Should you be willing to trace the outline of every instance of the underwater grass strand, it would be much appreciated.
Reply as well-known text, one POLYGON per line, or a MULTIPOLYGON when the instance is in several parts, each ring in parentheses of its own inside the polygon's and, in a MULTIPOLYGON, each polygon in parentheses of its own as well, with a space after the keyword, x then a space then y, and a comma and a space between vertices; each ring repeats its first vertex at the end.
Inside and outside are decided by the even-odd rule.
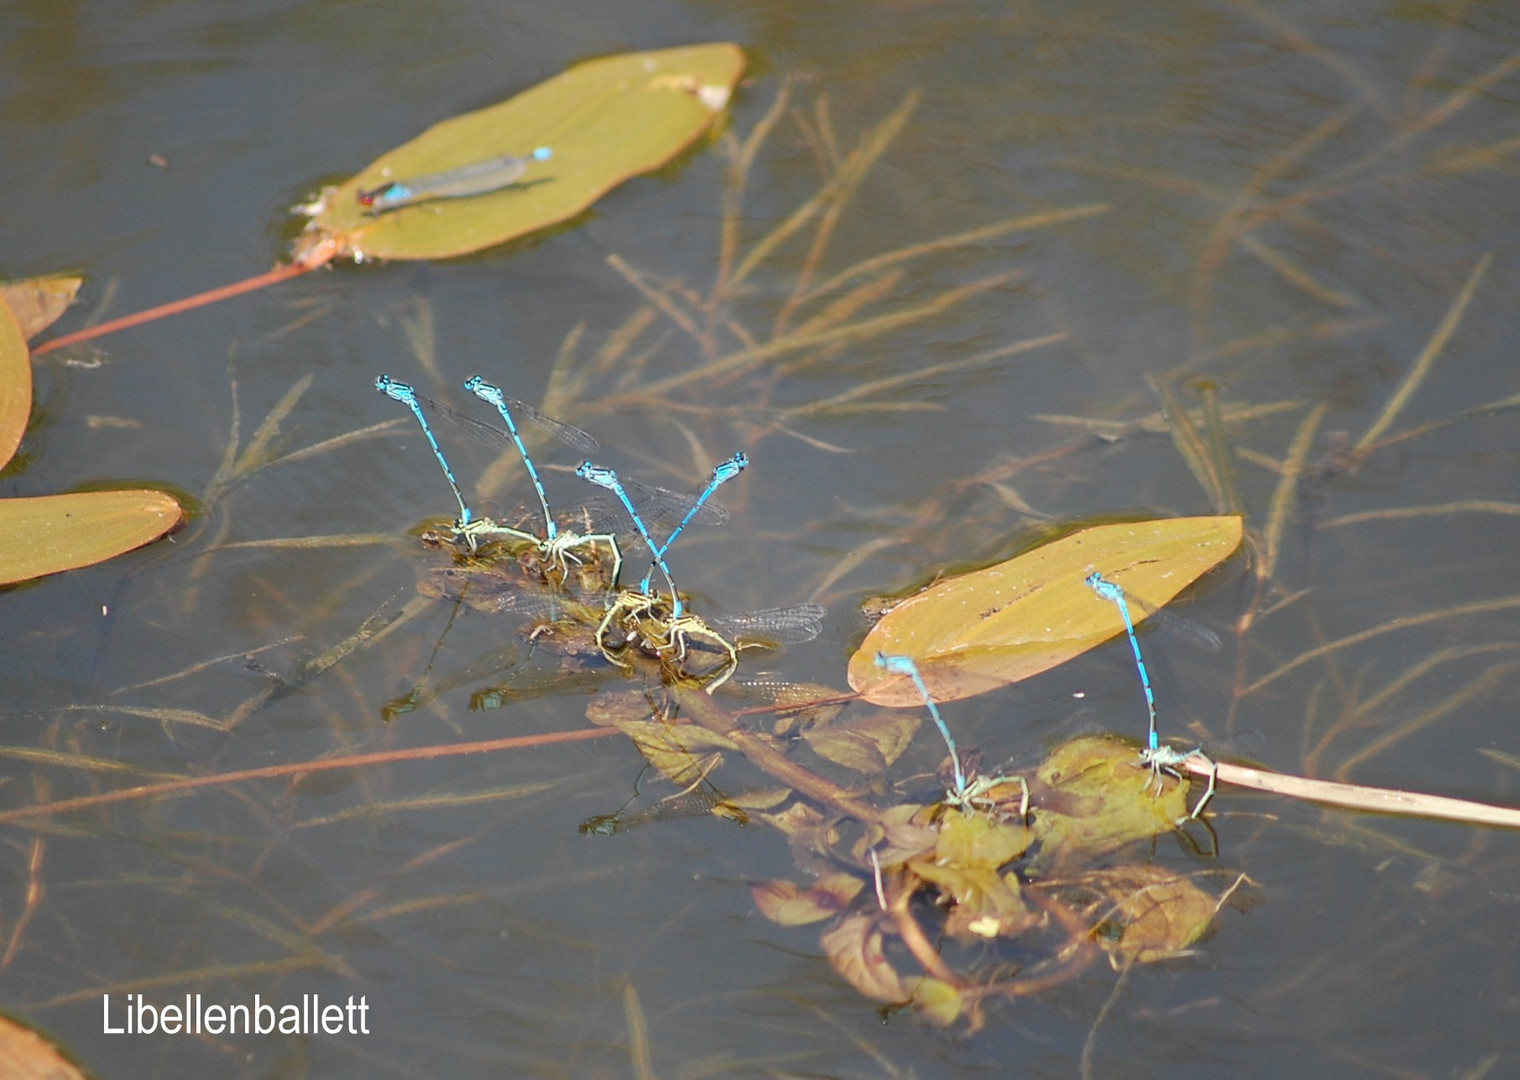
POLYGON ((584 385, 576 386, 573 371, 576 356, 588 325, 582 320, 570 329, 562 340, 549 369, 544 392, 542 412, 551 416, 569 416, 579 401, 579 397, 584 385))
POLYGON ((834 124, 830 97, 826 91, 820 93, 814 98, 811 114, 799 110, 793 112, 792 119, 817 160, 821 171, 826 175, 836 171, 843 165, 844 156, 834 124))
POLYGON ((1386 508, 1343 515, 1320 522, 1319 529, 1336 528, 1377 521, 1394 521, 1425 517, 1445 517, 1459 513, 1484 513, 1505 516, 1520 516, 1520 503, 1491 500, 1465 500, 1443 504, 1386 508))
MULTIPOLYGON (((0 757, 33 764, 82 770, 104 774, 119 773, 161 779, 176 779, 181 775, 143 767, 115 759, 44 748, 0 745, 0 757)), ((64 711, 111 711, 109 706, 88 706, 76 705, 65 707, 64 711)))
POLYGON ((1365 453, 1372 447, 1395 420, 1429 373, 1435 360, 1443 350, 1458 326, 1484 275, 1494 258, 1494 252, 1488 252, 1479 259, 1464 285, 1406 376, 1385 405, 1379 416, 1352 448, 1354 453, 1365 453))
POLYGON ((892 547, 906 545, 911 542, 906 539, 883 535, 875 538, 858 547, 854 548, 828 563, 828 568, 817 582, 805 593, 811 600, 820 598, 839 581, 872 558, 879 552, 892 547))
MULTIPOLYGON (((1100 437, 1107 441, 1118 441, 1141 433, 1168 434, 1170 430, 1164 411, 1159 410, 1133 420, 1117 420, 1070 414, 1029 414, 1029 419, 1058 426, 1074 427, 1100 437)), ((1221 410, 1221 418, 1226 427, 1265 418, 1302 408, 1305 403, 1296 399, 1254 405, 1226 405, 1221 410)), ((1201 410, 1188 410, 1188 416, 1200 422, 1204 416, 1201 410)))
POLYGON ((1449 173, 1464 173, 1503 166, 1520 150, 1520 135, 1514 135, 1460 151, 1438 154, 1427 164, 1430 172, 1449 173))
POLYGON ((1230 447, 1220 411, 1217 386, 1211 381, 1205 381, 1198 387, 1202 397, 1209 458, 1213 472, 1218 477, 1223 505, 1217 512, 1244 515, 1244 504, 1239 492, 1234 467, 1234 456, 1230 447))
POLYGON ((406 418, 392 418, 311 444, 305 447, 271 459, 253 471, 301 462, 309 458, 317 457, 364 443, 383 435, 388 435, 395 429, 406 426, 406 418))
POLYGON ((1520 772, 1520 755, 1508 753, 1490 748, 1478 747, 1477 752, 1485 758, 1512 770, 1520 772))
POLYGON ((1328 726, 1316 744, 1302 753, 1306 771, 1318 772, 1317 763, 1337 737, 1364 728, 1368 717, 1420 678, 1449 663, 1472 656, 1511 651, 1520 647, 1520 642, 1497 642, 1474 646, 1454 646, 1440 649, 1400 672, 1377 692, 1366 698, 1361 697, 1360 688, 1353 699, 1356 704, 1343 710, 1341 716, 1328 726))
POLYGON ((1302 665, 1389 633, 1454 618, 1520 608, 1520 593, 1476 601, 1389 620, 1380 624, 1305 651, 1285 663, 1280 664, 1265 675, 1243 688, 1241 697, 1256 692, 1302 665))
POLYGON ((750 274, 778 247, 803 227, 843 191, 853 188, 892 143, 921 99, 921 92, 913 89, 905 96, 896 109, 864 136, 846 159, 842 167, 826 180, 814 194, 750 248, 726 282, 724 296, 731 296, 750 274))
POLYGON ((1382 90, 1368 75, 1332 49, 1315 41, 1282 13, 1253 2, 1234 4, 1233 10, 1251 19, 1272 33, 1280 37, 1285 45, 1315 62, 1337 76, 1353 89, 1357 98, 1386 122, 1391 124, 1394 119, 1393 111, 1382 90))
POLYGON ((179 725, 202 727, 221 732, 227 731, 225 722, 214 718, 203 712, 188 709, 161 707, 132 706, 121 704, 108 705, 77 705, 65 706, 63 711, 87 711, 107 713, 117 713, 156 721, 166 726, 179 725))
POLYGON ((1329 341, 1344 341, 1353 335, 1373 332, 1389 324, 1389 317, 1381 315, 1359 315, 1327 317, 1269 327, 1263 330, 1234 337, 1191 355, 1188 363, 1177 368, 1170 377, 1181 377, 1218 362, 1240 358, 1249 354, 1268 353, 1304 344, 1319 344, 1329 341))
POLYGON ((1515 52, 1451 92, 1443 101, 1429 110, 1415 123, 1402 131, 1403 137, 1412 137, 1445 122, 1499 82, 1520 68, 1520 52, 1515 52))
POLYGON ((1106 214, 1112 211, 1112 204, 1101 201, 1058 210, 1024 214, 1000 220, 987 225, 913 244, 861 260, 808 290, 800 299, 804 303, 816 299, 860 277, 882 271, 927 254, 975 245, 1014 232, 1045 228, 1106 214))
POLYGON ((569 784, 568 779, 558 779, 551 781, 527 783, 473 792, 428 795, 368 802, 330 814, 296 821, 291 824, 291 829, 310 829, 357 820, 394 817, 412 812, 462 808, 515 800, 532 796, 569 784))
MULTIPOLYGON (((1197 257, 1190 301, 1195 327, 1201 326, 1212 284, 1233 243, 1250 235, 1237 228, 1243 214, 1256 205, 1270 184, 1298 166, 1310 153, 1339 132, 1362 107, 1356 102, 1349 102, 1327 116, 1311 130, 1256 169, 1216 220, 1197 257)), ((1195 330, 1195 340, 1201 336, 1195 330)))
MULTIPOLYGON (((1162 411, 1171 433, 1173 443, 1218 514, 1225 514, 1231 501, 1231 486, 1221 472, 1208 443, 1172 391, 1148 375, 1147 380, 1152 390, 1162 402, 1162 411)), ((1208 424, 1208 413, 1206 409, 1203 414, 1204 423, 1208 424)))
POLYGON ((279 435, 281 425, 311 387, 315 377, 315 373, 308 373, 297 380, 270 410, 254 433, 239 459, 232 479, 236 481, 244 478, 268 463, 272 443, 279 435))
POLYGON ((1379 449, 1405 442, 1454 426, 1469 419, 1513 410, 1520 407, 1520 395, 1514 395, 1507 398, 1466 409, 1449 417, 1419 425, 1402 431, 1381 440, 1373 449, 1379 449))
POLYGON ((356 926, 369 926, 409 916, 434 913, 456 908, 474 908, 488 899, 480 892, 471 891, 467 893, 455 893, 444 896, 419 896, 386 904, 373 904, 366 911, 354 913, 349 922, 356 926))
POLYGON ((601 347, 593 355, 590 365, 589 375, 593 378, 608 376, 619 370, 641 372, 643 367, 635 354, 634 358, 625 361, 644 331, 654 325, 658 318, 656 310, 651 305, 640 305, 621 323, 608 334, 601 347))
POLYGON ((158 975, 93 986, 30 1003, 30 1008, 43 1009, 86 1003, 98 1004, 106 994, 128 994, 179 986, 189 987, 193 993, 196 987, 231 985, 263 985, 262 977, 288 975, 311 970, 333 970, 332 958, 328 954, 298 956, 269 961, 257 961, 238 964, 214 965, 191 969, 182 969, 158 975))
POLYGON ((647 1020, 634 985, 631 981, 625 984, 622 997, 625 1023, 628 1031, 627 1048, 635 1080, 657 1080, 653 1067, 647 1020))
POLYGON ((1300 290, 1310 298, 1334 307, 1350 310, 1361 308, 1362 302, 1358 299, 1317 280, 1310 271, 1301 266, 1279 249, 1268 245, 1252 234, 1245 234, 1236 238, 1236 243, 1289 284, 1300 290))
POLYGON ((1334 775, 1337 780, 1345 780, 1353 768, 1369 760, 1455 711, 1495 692, 1513 672, 1520 670, 1520 661, 1512 661, 1490 665, 1460 687, 1414 717, 1361 747, 1339 764, 1334 775))
POLYGON ((973 369, 984 366, 992 361, 1017 355, 1066 341, 1069 336, 1064 330, 1038 337, 1027 339, 998 348, 985 351, 963 359, 928 365, 898 374, 864 382, 838 394, 783 410, 785 416, 814 416, 843 411, 842 406, 866 397, 959 371, 973 369))
POLYGON ((203 493, 203 498, 209 506, 214 506, 226 488, 230 487, 229 480, 234 475, 240 447, 241 416, 239 386, 235 365, 237 350, 235 342, 228 350, 228 374, 229 410, 228 433, 220 461, 203 493))
MULTIPOLYGON (((118 687, 112 690, 108 696, 115 696, 123 693, 150 688, 178 681, 220 664, 232 661, 245 661, 250 658, 268 651, 288 645, 295 639, 288 638, 273 643, 241 650, 206 660, 199 661, 170 674, 139 682, 118 687)), ((86 706, 70 706, 70 708, 86 708, 86 706)), ((87 706, 93 709, 100 706, 87 706)))
POLYGON ((851 153, 835 174, 841 181, 830 194, 820 213, 817 229, 799 270, 790 295, 775 319, 773 335, 784 335, 794 313, 801 304, 801 297, 813 279, 826 254, 846 208, 875 164, 896 139, 922 97, 921 91, 910 91, 896 111, 872 132, 857 151, 851 153))
POLYGON ((298 537, 281 537, 231 542, 217 545, 215 550, 252 549, 278 549, 317 550, 339 548, 378 546, 397 546, 400 542, 395 533, 351 533, 347 534, 320 534, 298 537))
POLYGON ((729 163, 725 176, 721 200, 722 214, 719 232, 718 264, 710 294, 715 309, 717 297, 729 296, 730 280, 740 245, 740 232, 743 220, 743 201, 755 160, 777 124, 786 113, 793 87, 793 78, 788 76, 783 78, 771 105, 753 126, 745 139, 741 140, 731 132, 724 133, 724 144, 729 163))
POLYGON ((848 323, 817 334, 803 336, 795 333, 760 345, 731 352, 686 371, 647 383, 636 391, 621 394, 598 402, 598 411, 612 411, 627 404, 630 398, 644 402, 661 400, 672 392, 695 382, 735 376, 777 357, 809 349, 845 343, 860 343, 941 314, 974 297, 996 289, 1023 276, 1024 270, 1012 270, 984 277, 963 285, 948 288, 925 302, 881 315, 848 323))
POLYGON ((459 744, 434 745, 280 764, 217 774, 190 777, 62 800, 31 804, 0 811, 0 825, 119 803, 187 793, 210 787, 228 786, 255 780, 299 777, 310 773, 442 758, 529 748, 564 742, 580 741, 620 734, 615 728, 591 728, 534 735, 517 736, 459 744))
POLYGON ((149 880, 142 884, 172 897, 193 902, 203 911, 240 930, 269 942, 295 956, 310 955, 321 957, 341 977, 357 979, 361 976, 341 957, 327 953, 314 945, 312 938, 316 936, 298 922, 294 916, 289 916, 298 924, 294 930, 281 925, 244 907, 220 902, 207 896, 199 886, 176 880, 149 880))
POLYGON ((1300 481, 1318 429, 1328 408, 1327 403, 1321 403, 1310 410, 1301 422, 1290 442, 1269 506, 1267 521, 1262 534, 1262 557, 1258 565, 1257 576, 1259 581, 1266 582, 1273 580, 1281 550, 1282 536, 1296 505, 1300 481))
POLYGON ((229 376, 229 387, 232 405, 229 435, 220 465, 201 496, 208 506, 214 506, 233 488, 278 459, 270 456, 270 446, 278 436, 281 424, 312 385, 315 373, 309 373, 296 381, 264 418, 247 445, 239 451, 240 410, 237 379, 235 374, 229 376))
POLYGON ((814 334, 849 320, 871 304, 884 299, 897 289, 907 275, 903 269, 894 269, 866 279, 797 326, 795 331, 801 334, 814 334))
POLYGON ((694 315, 679 307, 672 298, 670 288, 657 288, 646 280, 646 274, 631 265, 620 255, 614 252, 605 257, 606 264, 614 269, 652 305, 660 311, 672 322, 700 345, 704 340, 703 332, 694 315))

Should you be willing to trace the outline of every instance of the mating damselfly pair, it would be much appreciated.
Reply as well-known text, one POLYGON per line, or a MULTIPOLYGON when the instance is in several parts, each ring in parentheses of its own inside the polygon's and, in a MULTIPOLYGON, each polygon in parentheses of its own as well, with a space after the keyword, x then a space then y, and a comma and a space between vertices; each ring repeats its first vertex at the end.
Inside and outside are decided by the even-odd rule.
MULTIPOLYGON (((701 490, 686 494, 636 481, 587 459, 574 470, 579 478, 611 493, 634 528, 637 539, 628 542, 629 551, 641 546, 650 556, 649 566, 636 589, 619 587, 624 548, 613 531, 581 531, 561 526, 554 517, 542 479, 525 444, 515 418, 522 418, 581 453, 596 453, 598 442, 583 430, 547 416, 476 375, 465 381, 464 388, 496 408, 505 429, 470 417, 421 394, 410 385, 381 374, 376 381, 376 389, 407 406, 417 419, 459 505, 459 516, 451 525, 451 535, 477 563, 483 544, 503 543, 552 594, 547 602, 572 610, 574 604, 594 614, 596 646, 609 661, 624 667, 629 646, 659 660, 666 675, 699 679, 712 689, 727 680, 738 667, 738 653, 748 642, 691 611, 678 589, 665 556, 676 539, 692 524, 722 524, 728 512, 711 499, 720 487, 742 473, 749 461, 742 451, 718 464, 701 490), (490 446, 516 449, 534 489, 544 518, 543 536, 473 513, 428 421, 427 412, 447 419, 466 434, 490 446), (651 590, 655 570, 659 570, 669 595, 651 590), (717 656, 714 663, 695 663, 697 653, 717 656), (655 541, 654 531, 667 528, 663 542, 655 541)), ((814 603, 751 613, 747 626, 779 644, 810 640, 820 632, 824 610, 814 603)))
MULTIPOLYGON (((1198 746, 1185 750, 1160 742, 1155 696, 1139 642, 1130 606, 1133 601, 1149 617, 1165 617, 1165 613, 1128 594, 1119 584, 1094 569, 1083 581, 1099 599, 1116 605, 1133 655, 1147 710, 1147 739, 1135 763, 1148 772, 1144 791, 1155 785, 1158 796, 1162 792, 1163 773, 1181 778, 1178 770, 1192 758, 1209 768, 1208 787, 1184 820, 1197 819, 1215 792, 1218 767, 1198 746)), ((968 776, 959 752, 928 685, 913 658, 905 655, 876 653, 876 664, 889 673, 908 677, 923 700, 949 752, 952 779, 944 800, 945 804, 968 812, 983 811, 1000 814, 1009 803, 994 793, 1017 784, 1020 791, 1019 818, 1027 817, 1030 797, 1028 782, 1021 776, 968 776)), ((1174 618, 1158 618, 1177 628, 1207 650, 1218 652, 1221 645, 1216 635, 1206 629, 1174 618)))

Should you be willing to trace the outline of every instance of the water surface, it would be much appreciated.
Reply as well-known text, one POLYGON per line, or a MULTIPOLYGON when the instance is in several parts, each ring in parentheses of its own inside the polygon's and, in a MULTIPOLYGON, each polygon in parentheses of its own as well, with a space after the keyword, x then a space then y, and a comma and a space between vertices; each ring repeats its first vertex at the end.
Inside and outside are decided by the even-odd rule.
MULTIPOLYGON (((1225 410, 1284 405, 1225 427, 1247 525, 1260 535, 1295 431, 1322 404, 1310 460, 1369 431, 1486 254, 1495 253, 1429 373, 1385 432, 1390 437, 1520 393, 1514 350, 1518 18, 1506 3, 936 5, 641 3, 592 12, 555 5, 267 3, 10 5, 0 28, 0 252, 9 275, 82 269, 90 297, 64 330, 266 270, 290 239, 286 208, 442 117, 497 101, 590 55, 711 40, 738 41, 753 61, 730 123, 747 136, 791 77, 792 104, 750 173, 740 240, 751 245, 818 188, 821 116, 846 150, 915 92, 922 100, 841 216, 818 273, 1013 216, 1102 204, 1105 212, 914 259, 875 310, 901 310, 996 274, 1021 274, 902 330, 645 397, 639 388, 697 367, 701 348, 656 315, 642 369, 623 359, 562 409, 601 441, 610 465, 681 487, 739 448, 754 464, 724 495, 733 518, 672 550, 680 580, 715 611, 819 600, 832 609, 823 637, 764 666, 835 686, 866 626, 858 602, 1004 555, 1051 522, 1215 510, 1163 427, 1094 428, 1158 414, 1148 377, 1194 407, 1210 386, 1225 410), (775 419, 774 409, 818 402, 893 376, 911 376, 837 408, 775 419)), ((6 1010, 49 1031, 100 1076, 637 1076, 631 986, 659 1076, 942 1076, 1503 1075, 1520 1056, 1512 906, 1520 892, 1517 840, 1499 831, 1366 817, 1227 790, 1216 799, 1217 859, 1164 838, 1146 860, 1254 879, 1195 955, 1118 976, 1102 966, 1044 996, 993 1010, 977 1035, 951 1038, 904 1014, 887 1021, 828 968, 813 928, 781 929, 756 915, 747 883, 799 873, 780 835, 701 818, 588 838, 575 825, 624 802, 642 766, 631 744, 615 739, 257 782, 6 827, 0 879, 6 1010), (102 1034, 101 994, 369 1001, 370 1036, 201 1038, 102 1034)), ((215 732, 169 709, 224 719, 268 683, 244 655, 279 673, 408 603, 426 558, 405 531, 453 506, 421 435, 402 425, 391 434, 250 474, 173 541, 7 595, 0 677, 7 704, 6 807, 91 793, 149 779, 585 727, 584 689, 471 712, 471 681, 388 723, 380 708, 418 683, 451 612, 433 604, 322 677, 215 732), (338 533, 388 533, 395 542, 324 551, 235 545, 338 533), (60 750, 127 763, 135 773, 56 767, 18 751, 60 750)), ((724 158, 712 147, 611 194, 578 226, 515 249, 442 264, 346 267, 37 360, 39 416, 3 494, 30 495, 129 477, 205 493, 235 429, 243 442, 298 380, 312 380, 275 442, 287 452, 398 416, 370 386, 382 370, 462 405, 458 384, 477 372, 538 403, 568 334, 589 358, 642 302, 608 257, 704 291, 718 272, 724 158)), ((1515 609, 1440 619, 1349 645, 1246 692, 1305 648, 1511 591, 1518 482, 1514 414, 1500 411, 1390 444, 1300 489, 1267 593, 1252 601, 1261 546, 1209 579, 1187 611, 1226 636, 1222 660, 1151 638, 1165 725, 1262 729, 1270 767, 1497 802, 1515 799, 1514 742, 1515 609)), ((1080 703, 1135 737, 1145 721, 1126 647, 1117 643, 1025 685, 946 707, 958 738, 999 760, 1041 744, 1080 703)), ((808 236, 781 247, 725 310, 763 339, 807 264, 808 236)), ((454 621, 433 669, 444 678, 517 641, 512 623, 467 613, 454 621)), ((499 470, 455 441, 467 488, 494 514, 533 504, 519 470, 499 470)), ((550 494, 573 499, 572 456, 544 448, 550 494)), ((898 774, 932 769, 941 752, 924 730, 898 774)), ((760 780, 732 763, 725 784, 760 780)))

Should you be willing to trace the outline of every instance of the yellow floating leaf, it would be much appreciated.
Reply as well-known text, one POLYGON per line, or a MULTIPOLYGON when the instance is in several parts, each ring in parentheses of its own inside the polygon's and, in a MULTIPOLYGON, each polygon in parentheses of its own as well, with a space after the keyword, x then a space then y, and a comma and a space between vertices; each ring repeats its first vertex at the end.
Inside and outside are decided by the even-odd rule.
POLYGON ((887 706, 922 705, 922 698, 910 678, 885 671, 874 662, 878 652, 905 655, 913 659, 932 694, 941 703, 983 693, 1045 671, 1125 631, 1115 604, 1098 597, 1084 581, 1095 570, 1135 599, 1130 612, 1139 623, 1147 606, 1157 609, 1236 550, 1243 532, 1239 516, 1162 519, 1089 527, 1005 562, 944 581, 899 603, 877 623, 848 664, 848 683, 868 701, 887 706))
POLYGON ((32 375, 29 351, 17 320, 7 303, 0 299, 0 468, 8 463, 13 456, 25 431, 32 404, 32 375))
POLYGON ((30 340, 57 320, 73 301, 83 283, 82 277, 68 275, 53 275, 0 284, 0 297, 9 305, 26 339, 30 340))
POLYGON ((97 563, 148 543, 172 529, 183 515, 179 503, 168 494, 153 490, 119 490, 0 500, 0 583, 11 583, 97 563))
POLYGON ((85 1080, 84 1074, 68 1061, 59 1049, 41 1035, 8 1019, 0 1017, 0 1075, 13 1080, 85 1080))
POLYGON ((1055 749, 1037 770, 1031 784, 1032 801, 1038 809, 1032 820, 1039 851, 1027 869, 1037 876, 1048 876, 1080 861, 1100 858, 1133 842, 1171 831, 1188 813, 1188 785, 1164 772, 1158 780, 1138 760, 1135 745, 1109 738, 1086 736, 1068 741, 1055 749))
POLYGON ((582 63, 498 105, 446 120, 380 158, 326 197, 301 244, 303 251, 331 240, 343 253, 390 259, 431 259, 457 256, 490 247, 575 217, 618 183, 666 164, 698 138, 724 108, 746 63, 738 45, 720 43, 610 56, 582 63), (503 155, 527 156, 542 146, 553 152, 547 160, 533 162, 516 186, 469 197, 421 202, 378 214, 368 213, 357 196, 390 182, 443 172, 503 155))

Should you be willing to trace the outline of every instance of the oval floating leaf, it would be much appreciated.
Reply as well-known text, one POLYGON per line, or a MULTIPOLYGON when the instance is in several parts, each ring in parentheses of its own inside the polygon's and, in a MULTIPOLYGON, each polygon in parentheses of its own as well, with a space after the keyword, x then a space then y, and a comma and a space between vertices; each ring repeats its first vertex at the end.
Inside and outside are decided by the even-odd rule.
POLYGON ((71 1063, 55 1045, 38 1033, 4 1017, 0 1017, 0 1075, 12 1080, 86 1080, 85 1075, 71 1063))
POLYGON ((1188 813, 1189 784, 1164 773, 1156 778, 1138 761, 1134 744, 1100 736, 1084 736, 1069 741, 1054 749, 1038 769, 1030 785, 1040 811, 1034 821, 1035 856, 1026 865, 1040 879, 1058 875, 1089 861, 1100 859, 1132 843, 1170 832, 1188 813))
POLYGON ((1138 601, 1129 605, 1137 623, 1144 617, 1146 605, 1157 609, 1233 552, 1242 538, 1242 520, 1237 515, 1154 520, 1089 527, 1000 564, 942 582, 898 604, 873 628, 848 664, 848 683, 868 701, 888 706, 919 706, 923 700, 911 680, 876 666, 876 653, 903 654, 913 659, 935 700, 943 703, 978 694, 1039 674, 1125 631, 1115 604, 1098 597, 1084 581, 1095 569, 1138 601))
POLYGON ((152 541, 173 528, 183 514, 179 503, 168 494, 153 490, 119 490, 0 500, 0 583, 11 583, 100 562, 152 541))
POLYGON ((73 301, 83 283, 82 277, 70 275, 50 275, 0 284, 0 296, 10 307, 27 340, 31 340, 57 320, 73 301))
POLYGON ((30 357, 24 336, 16 318, 8 304, 0 298, 0 468, 8 463, 13 456, 25 431, 32 404, 32 377, 30 357))
POLYGON ((428 259, 452 257, 490 247, 575 217, 621 181, 664 165, 697 139, 726 105, 746 62, 740 47, 721 43, 611 56, 582 63, 498 105, 442 121, 413 140, 379 158, 351 180, 328 193, 300 245, 304 250, 329 241, 344 254, 389 259, 428 259), (553 153, 546 161, 532 161, 518 183, 487 194, 422 202, 379 214, 368 213, 357 197, 391 182, 440 173, 505 155, 528 156, 542 146, 553 153))

